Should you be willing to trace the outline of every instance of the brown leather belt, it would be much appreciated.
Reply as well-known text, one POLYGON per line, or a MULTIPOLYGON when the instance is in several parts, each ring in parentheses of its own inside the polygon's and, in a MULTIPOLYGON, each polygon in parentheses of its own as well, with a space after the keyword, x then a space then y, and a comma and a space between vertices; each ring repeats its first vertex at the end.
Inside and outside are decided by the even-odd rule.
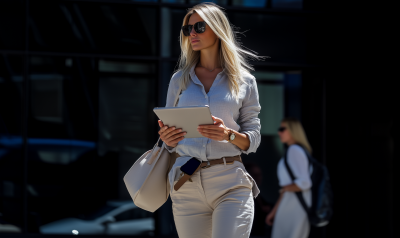
MULTIPOLYGON (((197 172, 197 171, 201 169, 205 169, 210 167, 214 165, 221 164, 233 164, 235 161, 242 162, 240 155, 232 157, 224 157, 220 159, 211 160, 211 161, 202 162, 198 168, 197 168, 193 174, 197 172), (225 158, 225 162, 224 160, 225 158)), ((192 175, 190 175, 183 173, 184 174, 178 181, 174 186, 174 190, 177 191, 178 191, 181 186, 188 180, 190 179, 192 175)))

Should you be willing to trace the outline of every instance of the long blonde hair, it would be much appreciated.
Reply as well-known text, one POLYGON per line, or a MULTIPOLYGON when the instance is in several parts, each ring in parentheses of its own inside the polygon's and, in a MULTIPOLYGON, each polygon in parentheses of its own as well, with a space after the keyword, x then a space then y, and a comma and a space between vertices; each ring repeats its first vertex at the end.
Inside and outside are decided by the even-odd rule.
POLYGON ((307 149, 310 154, 312 153, 312 149, 307 139, 305 132, 301 123, 297 119, 293 118, 286 118, 281 121, 285 123, 286 123, 287 126, 290 134, 295 142, 300 144, 307 149))
MULTIPOLYGON (((199 15, 213 31, 220 40, 219 55, 220 62, 222 67, 225 71, 229 79, 229 86, 233 95, 237 99, 239 92, 239 87, 244 81, 242 77, 243 72, 249 73, 248 69, 254 70, 247 61, 248 57, 257 60, 266 58, 258 56, 254 53, 243 49, 241 45, 238 42, 236 36, 237 32, 234 31, 221 7, 213 3, 207 3, 209 2, 196 5, 192 8, 189 9, 183 20, 183 25, 187 25, 192 14, 198 13, 199 15)), ((181 55, 180 55, 178 71, 182 71, 182 75, 180 79, 180 85, 183 90, 185 89, 189 82, 189 74, 192 67, 197 63, 200 58, 200 51, 193 51, 188 37, 184 36, 181 30, 180 37, 181 55)))

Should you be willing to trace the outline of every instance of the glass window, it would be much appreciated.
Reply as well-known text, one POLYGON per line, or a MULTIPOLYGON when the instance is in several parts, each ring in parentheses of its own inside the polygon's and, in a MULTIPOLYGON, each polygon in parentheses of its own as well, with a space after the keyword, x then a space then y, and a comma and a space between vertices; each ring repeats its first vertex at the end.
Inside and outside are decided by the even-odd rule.
POLYGON ((303 5, 303 0, 269 0, 272 1, 271 4, 273 8, 292 9, 302 9, 303 5))
POLYGON ((185 10, 181 9, 161 8, 161 15, 163 24, 163 28, 161 29, 161 33, 164 37, 165 40, 161 41, 162 46, 161 51, 161 55, 164 57, 179 57, 180 53, 181 53, 179 40, 183 19, 186 14, 185 10))
POLYGON ((97 3, 93 2, 51 2, 33 1, 30 5, 31 22, 30 27, 31 34, 30 35, 30 50, 39 50, 65 52, 77 52, 100 53, 118 54, 141 55, 156 55, 156 34, 157 30, 156 25, 156 8, 143 7, 139 7, 129 4, 97 3), (44 3, 47 7, 42 7, 44 3))
MULTIPOLYGON (((24 64, 23 57, 0 54, 0 233, 18 233, 22 232, 23 222, 23 189, 24 185, 23 180, 23 173, 24 163, 22 149, 23 137, 21 129, 22 125, 23 92, 23 68, 24 64)), ((27 219, 34 219, 34 216, 31 216, 27 219)))
POLYGON ((204 2, 214 2, 216 4, 221 5, 225 5, 227 4, 227 0, 216 0, 212 1, 208 0, 189 0, 189 3, 194 4, 196 4, 204 2))
POLYGON ((186 3, 186 0, 161 0, 161 2, 168 3, 186 3))
POLYGON ((0 3, 0 49, 11 50, 25 50, 25 27, 26 23, 25 10, 25 1, 19 0, 2 0, 0 3))
MULTIPOLYGON (((252 7, 265 7, 267 3, 267 0, 237 0, 233 0, 232 3, 233 6, 237 6, 252 7)), ((271 0, 268 0, 269 1, 271 0)))
MULTIPOLYGON (((109 201, 116 199, 131 199, 123 182, 123 177, 138 157, 153 145, 155 141, 157 124, 153 109, 156 101, 155 94, 156 64, 152 62, 134 61, 103 58, 99 59, 95 58, 32 56, 29 59, 30 104, 29 111, 29 131, 28 135, 29 151, 28 155, 29 167, 28 187, 29 193, 28 202, 29 214, 35 214, 35 219, 30 224, 28 232, 47 234, 71 234, 72 229, 67 225, 58 231, 54 230, 58 223, 68 224, 68 218, 77 216, 81 221, 91 216, 81 214, 98 214, 99 208, 109 201), (59 204, 73 204, 73 206, 63 206, 59 204)), ((90 228, 86 233, 83 229, 78 234, 94 234, 90 228)))
POLYGON ((282 16, 261 14, 234 12, 228 12, 228 16, 231 22, 242 32, 246 31, 244 36, 239 34, 239 39, 243 44, 246 47, 259 53, 259 55, 266 56, 272 57, 266 61, 270 62, 291 63, 306 63, 306 49, 305 26, 305 18, 298 16, 282 16))

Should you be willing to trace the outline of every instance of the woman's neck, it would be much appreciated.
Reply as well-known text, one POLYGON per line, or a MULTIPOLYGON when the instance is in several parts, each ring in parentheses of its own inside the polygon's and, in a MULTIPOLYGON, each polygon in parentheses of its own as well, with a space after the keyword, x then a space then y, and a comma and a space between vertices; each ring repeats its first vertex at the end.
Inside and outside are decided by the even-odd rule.
POLYGON ((295 142, 297 141, 291 140, 290 140, 286 143, 289 147, 290 146, 297 143, 295 142))
POLYGON ((219 54, 219 43, 217 38, 217 41, 211 46, 205 49, 202 49, 200 52, 200 62, 199 62, 201 66, 209 70, 210 70, 221 67, 220 63, 219 54))

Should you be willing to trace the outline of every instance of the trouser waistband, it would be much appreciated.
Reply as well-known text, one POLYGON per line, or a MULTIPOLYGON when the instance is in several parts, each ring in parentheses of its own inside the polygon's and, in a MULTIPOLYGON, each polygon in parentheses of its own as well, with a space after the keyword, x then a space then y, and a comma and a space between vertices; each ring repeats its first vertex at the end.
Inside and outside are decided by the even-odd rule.
MULTIPOLYGON (((243 163, 242 162, 240 155, 236 155, 238 156, 230 157, 224 157, 220 159, 217 159, 209 161, 205 161, 200 164, 193 174, 197 172, 197 171, 201 169, 205 169, 210 167, 214 165, 221 164, 232 164, 236 161, 243 163)), ((174 186, 175 191, 178 191, 181 186, 188 180, 189 180, 192 175, 184 174, 184 176, 182 176, 174 186)))

